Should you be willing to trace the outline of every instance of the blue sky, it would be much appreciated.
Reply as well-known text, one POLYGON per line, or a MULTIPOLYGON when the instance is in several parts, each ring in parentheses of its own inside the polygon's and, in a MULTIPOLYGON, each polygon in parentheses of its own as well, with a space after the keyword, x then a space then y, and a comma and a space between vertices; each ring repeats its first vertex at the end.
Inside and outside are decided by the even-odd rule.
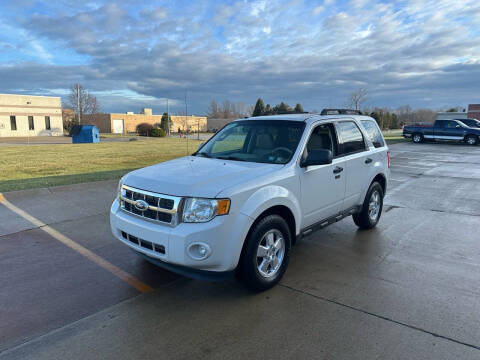
POLYGON ((73 83, 80 82, 98 97, 104 111, 137 111, 142 107, 153 107, 156 112, 163 111, 167 97, 174 112, 182 110, 184 94, 188 92, 189 113, 204 114, 211 99, 221 102, 226 99, 251 105, 259 96, 272 105, 284 101, 290 104, 301 102, 306 110, 345 105, 350 92, 358 88, 367 88, 369 95, 366 105, 395 107, 408 104, 416 108, 422 107, 441 108, 480 102, 480 2, 471 0, 339 1, 330 0, 314 1, 291 0, 287 1, 77 1, 65 0, 47 1, 17 0, 0 3, 0 93, 28 93, 65 96, 73 83))

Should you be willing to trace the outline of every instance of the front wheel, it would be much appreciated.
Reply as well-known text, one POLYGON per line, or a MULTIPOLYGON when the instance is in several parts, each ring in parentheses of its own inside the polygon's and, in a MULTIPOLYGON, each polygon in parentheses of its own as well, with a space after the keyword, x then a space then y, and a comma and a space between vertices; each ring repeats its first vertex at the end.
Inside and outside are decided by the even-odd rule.
POLYGON ((363 204, 360 212, 353 215, 353 219, 356 225, 361 229, 370 229, 376 226, 380 218, 382 212, 383 206, 383 197, 384 195, 382 186, 377 182, 373 182, 370 186, 368 190, 363 204))
POLYGON ((476 145, 478 142, 478 138, 476 136, 470 135, 465 138, 465 142, 469 145, 476 145))
POLYGON ((240 279, 250 288, 256 291, 263 291, 276 285, 282 277, 288 265, 291 245, 291 235, 286 221, 280 215, 268 215, 259 221, 254 227, 247 241, 241 261, 240 266, 240 279))

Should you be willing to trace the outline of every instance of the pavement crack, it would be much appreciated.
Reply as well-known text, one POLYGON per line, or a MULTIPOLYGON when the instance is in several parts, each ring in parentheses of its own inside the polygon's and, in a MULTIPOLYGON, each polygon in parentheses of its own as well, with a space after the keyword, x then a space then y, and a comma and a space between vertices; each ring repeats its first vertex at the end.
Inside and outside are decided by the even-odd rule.
POLYGON ((295 292, 318 299, 319 300, 333 304, 371 316, 402 326, 431 335, 435 337, 443 339, 449 341, 472 348, 480 351, 480 345, 477 345, 465 342, 443 335, 412 325, 378 314, 359 308, 334 300, 314 294, 304 290, 299 289, 283 284, 277 285, 283 287, 295 292))

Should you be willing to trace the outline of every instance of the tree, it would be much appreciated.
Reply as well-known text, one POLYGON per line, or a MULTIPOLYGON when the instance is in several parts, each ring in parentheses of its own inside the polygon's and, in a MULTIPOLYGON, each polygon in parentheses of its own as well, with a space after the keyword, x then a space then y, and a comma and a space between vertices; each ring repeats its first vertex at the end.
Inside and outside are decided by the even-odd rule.
POLYGON ((252 116, 260 116, 264 114, 265 110, 265 108, 263 100, 260 98, 258 98, 257 102, 256 102, 254 110, 252 116))
POLYGON ((297 113, 303 113, 304 111, 302 105, 299 103, 297 103, 294 109, 294 112, 297 113))
POLYGON ((363 88, 359 88, 351 93, 349 99, 350 107, 356 110, 359 110, 364 102, 366 101, 367 95, 367 89, 363 88))
POLYGON ((282 102, 281 103, 275 106, 274 108, 274 112, 277 114, 286 114, 292 112, 291 108, 286 103, 282 102))
POLYGON ((219 118, 220 112, 220 111, 219 107, 215 100, 211 100, 209 107, 206 114, 208 118, 219 118))
POLYGON ((94 114, 100 112, 100 105, 96 97, 88 92, 81 84, 74 84, 70 89, 70 93, 67 99, 67 106, 68 106, 74 109, 76 116, 76 121, 78 124, 81 119, 83 114, 94 114))
POLYGON ((272 113, 272 109, 270 104, 267 104, 265 108, 264 115, 271 115, 272 113))
POLYGON ((165 112, 163 114, 161 119, 160 128, 164 130, 165 133, 168 133, 171 123, 171 118, 169 114, 165 112))

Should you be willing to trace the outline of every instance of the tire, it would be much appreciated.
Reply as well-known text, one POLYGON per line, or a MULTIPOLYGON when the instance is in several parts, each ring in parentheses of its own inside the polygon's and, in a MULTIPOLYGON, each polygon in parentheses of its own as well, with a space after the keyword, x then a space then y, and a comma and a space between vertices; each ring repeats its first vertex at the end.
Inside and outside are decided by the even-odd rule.
POLYGON ((418 133, 414 133, 413 135, 412 133, 412 141, 415 143, 419 143, 423 142, 423 135, 418 133))
POLYGON ((352 216, 355 223, 360 229, 370 229, 376 226, 381 216, 383 208, 383 197, 384 195, 382 186, 377 182, 373 182, 370 186, 368 190, 360 212, 355 214, 352 216), (375 211, 373 211, 374 208, 370 206, 373 202, 376 195, 377 197, 377 206, 375 211))
POLYGON ((256 223, 248 238, 240 262, 240 269, 239 278, 246 286, 255 291, 264 291, 274 286, 279 282, 286 270, 289 260, 291 245, 291 236, 289 228, 285 220, 280 215, 268 215, 256 223), (277 246, 271 244, 271 239, 277 246))
POLYGON ((478 137, 477 137, 473 135, 468 135, 467 137, 466 135, 465 142, 469 145, 474 145, 478 144, 478 137))

